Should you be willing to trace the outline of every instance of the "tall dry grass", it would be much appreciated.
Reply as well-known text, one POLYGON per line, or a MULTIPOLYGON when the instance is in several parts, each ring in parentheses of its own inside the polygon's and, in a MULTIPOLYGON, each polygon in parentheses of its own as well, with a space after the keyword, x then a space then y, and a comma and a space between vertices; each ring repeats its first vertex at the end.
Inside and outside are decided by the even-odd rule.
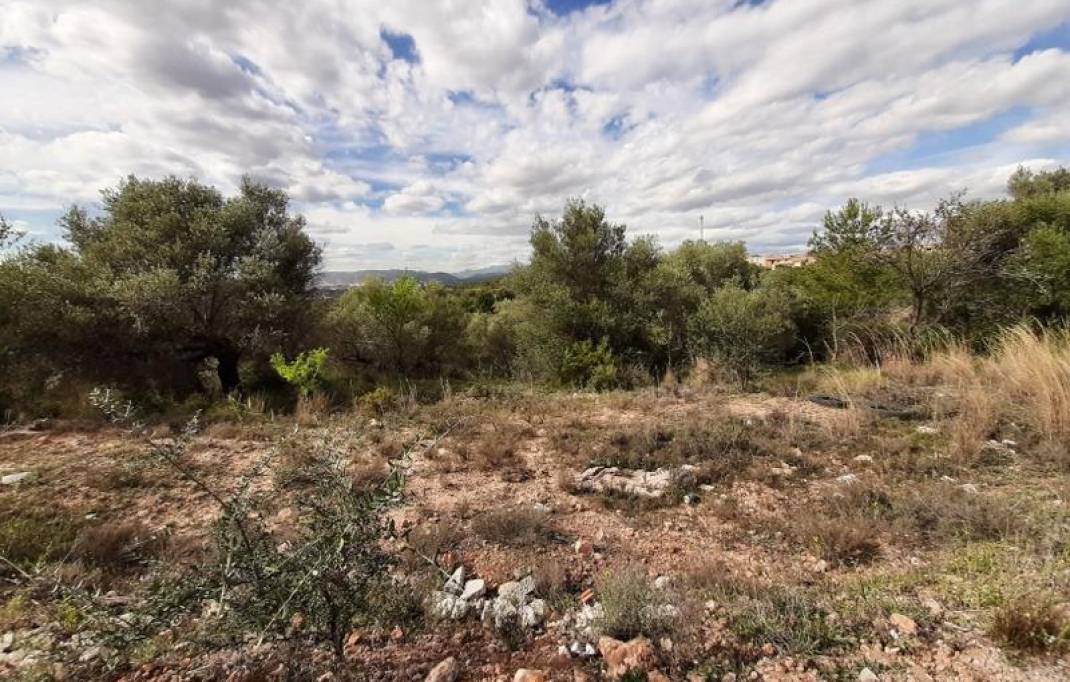
POLYGON ((1008 400, 1018 418, 1028 423, 1048 440, 1070 440, 1070 333, 1066 330, 1034 330, 1024 324, 1006 330, 1000 337, 987 364, 991 382, 1008 400))
MULTIPOLYGON (((880 362, 864 359, 865 355, 841 351, 840 362, 813 369, 816 389, 836 395, 854 406, 865 393, 881 389, 889 379, 904 385, 935 387, 931 408, 936 419, 950 414, 949 429, 952 455, 966 462, 977 456, 985 442, 997 435, 1002 421, 1011 421, 1028 427, 1044 440, 1059 443, 1070 443, 1070 330, 1038 329, 1026 323, 1003 330, 987 355, 978 355, 962 342, 941 336, 921 354, 903 338, 890 338, 877 353, 880 362)), ((865 428, 863 420, 856 426, 865 428)))
POLYGON ((998 337, 987 356, 978 356, 961 344, 953 344, 932 355, 916 372, 928 375, 932 384, 946 387, 952 391, 956 410, 950 426, 953 452, 961 458, 969 458, 976 454, 986 440, 995 436, 1003 418, 1027 426, 1044 440, 1070 442, 1070 334, 1065 330, 1044 330, 1021 324, 1004 330, 998 337))

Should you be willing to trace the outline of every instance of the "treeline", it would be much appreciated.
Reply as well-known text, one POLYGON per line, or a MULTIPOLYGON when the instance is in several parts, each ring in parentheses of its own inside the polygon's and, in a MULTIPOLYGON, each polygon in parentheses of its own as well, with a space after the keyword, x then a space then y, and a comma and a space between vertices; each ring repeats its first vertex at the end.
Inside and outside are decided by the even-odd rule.
POLYGON ((918 348, 936 336, 962 338, 981 350, 998 328, 1027 319, 1059 324, 1070 311, 1070 169, 1036 172, 1020 169, 1008 180, 1009 200, 969 201, 955 194, 927 212, 880 208, 855 199, 827 215, 810 242, 816 261, 804 267, 763 271, 749 262, 743 244, 689 241, 667 252, 651 237, 628 238, 625 226, 608 222, 601 207, 570 200, 559 219, 538 218, 531 229, 532 260, 498 282, 451 289, 404 279, 391 283, 373 281, 332 299, 315 290, 321 254, 283 193, 246 180, 233 198, 192 180, 128 180, 105 192, 99 216, 75 206, 61 219, 66 245, 21 244, 9 223, 0 223, 0 321, 0 413, 24 416, 70 412, 93 385, 120 386, 146 404, 163 408, 177 401, 209 401, 225 395, 256 394, 291 400, 298 393, 318 393, 342 404, 378 388, 503 377, 589 389, 636 386, 690 370, 697 361, 745 384, 766 367, 823 359, 846 351, 877 355, 891 338, 918 348))

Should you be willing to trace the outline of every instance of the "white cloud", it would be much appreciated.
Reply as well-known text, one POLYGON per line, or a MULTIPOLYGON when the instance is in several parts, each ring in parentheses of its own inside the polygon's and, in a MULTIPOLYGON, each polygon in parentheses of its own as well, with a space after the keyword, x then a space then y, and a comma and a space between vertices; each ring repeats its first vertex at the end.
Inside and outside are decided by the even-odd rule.
POLYGON ((55 211, 73 201, 90 202, 125 174, 195 176, 231 192, 244 173, 286 188, 326 247, 329 266, 464 267, 506 261, 525 253, 525 233, 535 213, 555 214, 570 194, 605 203, 611 218, 670 243, 694 234, 701 213, 713 238, 745 239, 757 251, 801 246, 824 210, 851 195, 918 206, 965 185, 977 196, 997 195, 1016 163, 1054 164, 1070 140, 1064 113, 1070 103, 1070 40, 1060 48, 1014 54, 1033 36, 1070 21, 1066 0, 812 0, 772 0, 753 7, 730 0, 621 0, 557 18, 542 3, 519 0, 310 0, 304 3, 212 2, 135 3, 124 0, 0 0, 0 212, 55 211), (382 33, 411 36, 418 62, 396 58, 382 33), (984 127, 1013 113, 1007 128, 984 127))

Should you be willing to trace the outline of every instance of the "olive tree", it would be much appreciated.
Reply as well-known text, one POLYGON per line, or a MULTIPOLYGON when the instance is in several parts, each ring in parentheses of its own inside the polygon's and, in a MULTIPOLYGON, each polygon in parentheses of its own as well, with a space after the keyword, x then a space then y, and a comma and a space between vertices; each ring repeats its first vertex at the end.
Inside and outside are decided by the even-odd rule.
MULTIPOLYGON (((103 362, 110 357, 118 363, 152 361, 179 366, 187 379, 210 359, 225 393, 235 390, 240 384, 239 362, 252 351, 268 352, 284 344, 302 326, 298 324, 311 295, 321 251, 304 231, 304 219, 289 213, 286 193, 243 178, 237 196, 225 197, 217 190, 200 182, 172 177, 147 181, 130 176, 114 188, 104 190, 100 210, 96 214, 75 205, 61 220, 69 247, 42 246, 23 255, 15 276, 28 314, 54 316, 51 335, 75 334, 85 363, 103 362)), ((39 324, 33 327, 44 337, 46 330, 39 324)))

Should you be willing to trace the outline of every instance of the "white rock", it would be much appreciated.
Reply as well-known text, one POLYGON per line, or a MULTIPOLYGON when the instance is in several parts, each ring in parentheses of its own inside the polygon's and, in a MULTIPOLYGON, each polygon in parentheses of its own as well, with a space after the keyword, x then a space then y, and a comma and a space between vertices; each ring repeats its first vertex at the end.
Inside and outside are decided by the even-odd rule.
POLYGON ((771 473, 778 476, 791 476, 796 470, 796 468, 791 466, 787 463, 781 462, 779 466, 774 466, 769 469, 771 473))
POLYGON ((460 595, 460 599, 467 601, 478 599, 486 593, 486 587, 484 579, 473 579, 465 582, 464 587, 460 595))
POLYGON ((469 608, 469 604, 455 595, 445 592, 437 591, 432 593, 431 600, 431 611, 432 615, 438 618, 452 620, 461 620, 468 612, 469 608))
POLYGON ((587 638, 594 638, 595 634, 595 627, 599 621, 604 617, 604 610, 601 604, 586 604, 576 613, 575 620, 575 628, 577 633, 587 638))
POLYGON ((874 460, 872 456, 863 454, 864 455, 859 455, 853 458, 855 462, 864 463, 872 463, 874 460))
POLYGON ((30 481, 36 478, 34 472, 21 472, 5 475, 0 478, 0 484, 7 485, 15 485, 25 481, 30 481))
POLYGON ((836 482, 847 485, 857 483, 859 479, 858 476, 852 473, 848 473, 840 476, 836 478, 836 482))
POLYGON ((495 600, 488 600, 481 615, 482 621, 486 627, 492 627, 499 630, 516 625, 521 619, 521 607, 508 599, 497 599, 495 600))
POLYGON ((640 610, 643 617, 652 620, 674 620, 680 616, 680 612, 679 608, 671 604, 663 604, 659 605, 649 605, 640 610))
POLYGON ((978 486, 972 483, 967 483, 959 486, 960 489, 969 494, 977 494, 980 492, 978 486))
POLYGON ((498 598, 509 600, 518 605, 524 603, 529 595, 534 592, 535 586, 535 582, 533 577, 529 575, 519 581, 503 583, 498 589, 498 598))
POLYGON ((880 678, 867 667, 860 672, 858 676, 858 682, 879 682, 880 678))
POLYGON ((638 496, 653 498, 661 497, 669 490, 675 487, 687 487, 694 484, 695 476, 695 467, 689 464, 675 469, 663 468, 652 471, 622 469, 618 467, 594 467, 586 469, 577 479, 578 488, 592 492, 616 491, 638 496))
POLYGON ((933 435, 938 433, 938 428, 928 425, 920 425, 916 428, 916 432, 920 434, 933 435))
POLYGON ((544 621, 548 611, 545 600, 539 599, 535 599, 528 605, 522 607, 519 612, 521 625, 526 628, 531 629, 541 625, 544 621))
POLYGON ((455 595, 460 595, 465 584, 465 570, 463 565, 457 568, 446 582, 443 588, 444 591, 455 595))
POLYGON ((86 663, 98 658, 101 654, 101 647, 92 647, 85 650, 79 657, 79 662, 86 663))
POLYGON ((672 581, 670 577, 663 575, 659 575, 654 581, 654 587, 661 590, 666 589, 671 586, 672 581))

